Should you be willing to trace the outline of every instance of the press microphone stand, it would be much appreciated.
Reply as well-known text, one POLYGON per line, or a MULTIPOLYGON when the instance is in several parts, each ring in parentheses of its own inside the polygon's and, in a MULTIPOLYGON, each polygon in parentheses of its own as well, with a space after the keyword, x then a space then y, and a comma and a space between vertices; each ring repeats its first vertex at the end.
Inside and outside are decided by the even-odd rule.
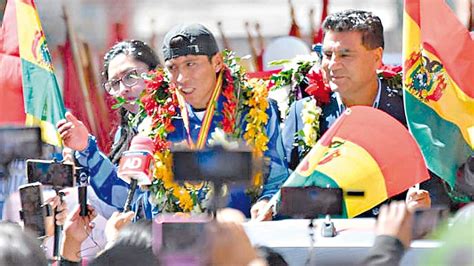
POLYGON ((223 203, 226 198, 222 193, 222 189, 224 185, 224 184, 221 179, 212 180, 214 192, 212 197, 210 198, 210 202, 209 206, 207 210, 208 213, 211 217, 216 218, 217 214, 217 210, 223 207, 223 203))
POLYGON ((76 167, 76 174, 79 182, 78 191, 78 200, 80 207, 80 216, 85 218, 88 214, 87 201, 87 190, 89 174, 87 170, 85 168, 81 167, 76 167))
POLYGON ((131 210, 131 205, 137 186, 138 180, 135 178, 131 178, 130 185, 130 186, 127 197, 124 207, 124 212, 127 212, 131 210))
POLYGON ((63 226, 61 225, 57 225, 56 221, 57 222, 56 216, 55 215, 65 210, 60 210, 58 209, 63 202, 63 197, 65 196, 65 192, 59 191, 59 188, 55 188, 53 189, 57 192, 56 193, 60 198, 60 203, 54 210, 54 234, 53 255, 53 260, 57 261, 61 261, 60 250, 61 250, 61 246, 62 232, 63 226))
MULTIPOLYGON (((305 265, 314 265, 316 264, 314 260, 314 247, 316 242, 315 233, 315 219, 318 217, 312 217, 308 226, 308 232, 310 240, 310 245, 308 249, 308 254, 307 259, 305 263, 305 265)), ((329 214, 327 214, 324 221, 321 224, 321 236, 324 237, 334 237, 336 234, 336 230, 332 221, 329 214)))

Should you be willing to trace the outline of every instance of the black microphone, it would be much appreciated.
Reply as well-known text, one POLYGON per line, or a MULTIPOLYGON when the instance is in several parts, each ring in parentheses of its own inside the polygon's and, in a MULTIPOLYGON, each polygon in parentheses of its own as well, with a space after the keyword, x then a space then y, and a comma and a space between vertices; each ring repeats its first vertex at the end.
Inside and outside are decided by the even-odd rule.
POLYGON ((88 215, 87 200, 87 193, 88 179, 89 175, 87 170, 85 168, 81 167, 77 167, 76 169, 78 174, 78 200, 80 207, 80 217, 84 217, 88 215))

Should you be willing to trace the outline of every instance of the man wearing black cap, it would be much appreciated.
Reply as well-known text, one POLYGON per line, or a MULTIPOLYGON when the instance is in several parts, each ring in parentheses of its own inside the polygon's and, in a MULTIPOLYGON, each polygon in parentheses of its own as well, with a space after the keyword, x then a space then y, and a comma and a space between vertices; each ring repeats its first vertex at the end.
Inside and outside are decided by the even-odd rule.
POLYGON ((211 32, 199 24, 193 24, 189 25, 180 25, 175 27, 166 34, 162 48, 165 61, 165 65, 170 72, 172 81, 175 82, 186 101, 194 110, 200 111, 204 111, 208 103, 217 81, 217 75, 223 67, 223 60, 214 37, 211 32))
MULTIPOLYGON (((209 134, 203 138, 208 139, 222 121, 222 112, 225 98, 222 93, 228 85, 226 81, 222 81, 222 76, 227 67, 224 62, 213 34, 201 24, 191 24, 189 25, 179 25, 170 30, 165 36, 162 48, 165 61, 165 65, 169 72, 171 82, 175 84, 178 89, 180 95, 185 102, 186 110, 180 110, 185 130, 177 128, 176 132, 185 132, 187 136, 182 136, 183 140, 196 143, 202 138, 202 134, 209 134), (209 123, 208 133, 200 131, 206 127, 205 116, 215 104, 216 110, 209 123), (220 91, 220 94, 215 93, 220 91)), ((256 217, 260 208, 266 205, 267 200, 273 196, 288 176, 282 140, 281 140, 278 117, 275 106, 270 104, 266 111, 268 118, 265 126, 268 143, 264 156, 270 159, 269 173, 265 180, 262 192, 257 203, 252 208, 252 217, 256 217)), ((229 207, 238 208, 249 216, 250 202, 249 197, 243 197, 243 190, 231 190, 231 196, 229 207)), ((271 212, 264 218, 271 219, 271 212)), ((177 140, 174 136, 173 141, 177 140)))

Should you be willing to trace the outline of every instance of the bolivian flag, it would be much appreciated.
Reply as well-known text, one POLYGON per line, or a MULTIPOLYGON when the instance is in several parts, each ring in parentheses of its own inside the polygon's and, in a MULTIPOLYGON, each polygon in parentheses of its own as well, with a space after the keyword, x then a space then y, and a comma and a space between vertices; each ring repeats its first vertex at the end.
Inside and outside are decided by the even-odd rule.
POLYGON ((22 72, 22 80, 24 100, 26 116, 26 125, 37 125, 41 127, 43 141, 53 145, 59 146, 61 142, 55 126, 56 122, 64 117, 65 110, 56 77, 53 71, 52 61, 36 8, 33 0, 15 0, 18 31, 18 38, 22 72))
POLYGON ((455 15, 443 0, 405 0, 405 6, 403 31, 404 87, 404 94, 405 106, 409 129, 420 147, 429 169, 453 186, 456 180, 456 172, 459 166, 467 160, 468 156, 474 154, 474 42, 467 29, 458 20, 455 15))
MULTIPOLYGON (((340 188, 344 191, 364 191, 364 197, 356 197, 344 196, 344 217, 352 218, 374 207, 389 198, 403 192, 412 186, 430 178, 420 151, 415 141, 403 125, 384 112, 370 107, 356 106, 346 110, 330 129, 326 132, 289 177, 283 186, 312 186, 340 188)), ((274 198, 280 197, 278 193, 274 198)))

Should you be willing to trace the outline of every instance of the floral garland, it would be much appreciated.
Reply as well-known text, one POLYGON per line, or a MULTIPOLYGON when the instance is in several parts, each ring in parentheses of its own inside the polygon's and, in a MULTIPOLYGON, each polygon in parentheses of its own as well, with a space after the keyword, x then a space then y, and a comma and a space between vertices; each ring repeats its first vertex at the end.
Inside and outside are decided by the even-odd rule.
POLYGON ((171 163, 172 161, 170 149, 171 144, 167 140, 167 136, 175 130, 172 120, 178 113, 178 103, 176 95, 176 89, 172 83, 170 83, 165 73, 162 69, 149 72, 145 78, 146 88, 140 98, 141 112, 137 115, 142 116, 147 115, 151 121, 149 136, 152 138, 155 145, 154 150, 155 165, 154 172, 154 176, 160 178, 155 178, 149 188, 151 192, 150 201, 154 204, 161 207, 160 210, 164 212, 177 212, 181 211, 188 212, 192 211, 201 213, 204 208, 198 200, 201 191, 193 187, 183 187, 173 182, 172 169, 171 163))
MULTIPOLYGON (((328 84, 324 80, 322 71, 318 65, 314 65, 308 72, 305 77, 309 86, 304 91, 313 98, 303 103, 303 108, 301 112, 302 119, 304 124, 303 129, 295 133, 301 138, 295 138, 295 143, 302 147, 302 156, 306 155, 316 143, 320 136, 319 129, 320 124, 319 119, 322 112, 321 107, 329 103, 330 99, 331 91, 328 84)), ((377 70, 378 77, 381 78, 386 79, 391 91, 390 93, 401 95, 402 91, 402 83, 401 66, 394 66, 384 65, 377 70)))
POLYGON ((288 86, 290 87, 287 93, 288 95, 288 101, 283 108, 280 108, 283 120, 285 120, 289 110, 289 106, 294 102, 303 98, 308 95, 304 92, 304 88, 308 83, 307 73, 308 74, 314 65, 319 65, 320 59, 316 54, 313 53, 306 56, 298 56, 290 60, 282 60, 271 62, 270 65, 275 66, 281 66, 284 68, 278 73, 272 75, 270 79, 271 83, 271 91, 274 92, 280 91, 284 89, 288 86))
POLYGON ((272 64, 283 64, 283 68, 281 72, 272 76, 271 79, 274 84, 271 90, 275 91, 289 85, 290 89, 288 93, 288 108, 295 101, 302 99, 305 96, 313 96, 303 103, 303 108, 300 114, 303 120, 304 125, 302 129, 295 133, 295 145, 302 147, 302 155, 306 155, 316 143, 319 138, 319 128, 320 124, 319 119, 322 112, 321 106, 330 102, 330 89, 324 81, 320 67, 320 59, 314 54, 311 55, 303 57, 297 57, 292 60, 288 60, 277 62, 272 64))
POLYGON ((258 156, 263 156, 263 152, 267 150, 268 136, 266 136, 265 127, 268 121, 268 116, 266 112, 268 105, 268 94, 267 83, 260 79, 254 79, 248 80, 244 69, 237 63, 238 59, 233 52, 227 50, 223 51, 224 63, 227 67, 224 73, 226 83, 224 84, 225 88, 223 94, 226 99, 224 106, 223 114, 224 118, 221 127, 232 139, 239 139, 243 138, 254 150, 258 156), (241 132, 244 127, 244 122, 246 123, 245 132, 241 132))
POLYGON ((295 137, 296 143, 302 148, 302 152, 301 156, 305 156, 317 142, 320 136, 319 128, 320 126, 320 117, 322 113, 321 105, 322 106, 330 102, 330 95, 331 91, 328 85, 324 81, 322 72, 318 65, 314 65, 310 70, 306 76, 306 78, 308 85, 305 92, 312 97, 305 101, 302 108, 301 115, 303 122, 303 129, 296 133, 300 138, 295 137))
MULTIPOLYGON (((153 139, 155 146, 154 155, 156 163, 154 173, 155 178, 150 187, 151 195, 149 200, 164 212, 203 212, 206 208, 209 189, 208 185, 200 186, 180 186, 173 182, 171 159, 170 144, 167 140, 167 136, 175 130, 171 120, 178 115, 179 106, 176 95, 176 88, 169 80, 166 74, 162 69, 149 72, 145 78, 146 88, 140 98, 140 112, 136 115, 142 118, 148 116, 151 121, 149 136, 153 139)), ((225 98, 222 111, 223 118, 216 131, 222 130, 230 139, 238 139, 242 138, 252 147, 256 156, 262 156, 267 147, 268 141, 265 131, 265 126, 268 120, 266 109, 268 108, 266 84, 258 81, 247 81, 243 69, 237 63, 237 59, 232 52, 223 51, 225 65, 224 74, 223 94, 225 98), (241 129, 245 120, 245 130, 241 129)), ((256 179, 256 185, 261 185, 261 173, 256 179)), ((212 133, 209 142, 215 142, 214 137, 220 135, 212 133)))
MULTIPOLYGON (((258 79, 247 79, 244 68, 238 64, 238 59, 232 51, 224 50, 223 52, 224 64, 228 67, 224 74, 227 86, 223 93, 226 98, 224 105, 222 126, 221 127, 228 136, 234 140, 244 139, 249 146, 253 148, 254 158, 262 158, 264 153, 268 148, 268 137, 266 134, 266 125, 269 118, 266 112, 268 105, 268 82, 258 79)), ((257 172, 253 179, 253 187, 247 189, 246 193, 250 196, 252 200, 256 200, 260 192, 263 181, 262 172, 257 172)))

